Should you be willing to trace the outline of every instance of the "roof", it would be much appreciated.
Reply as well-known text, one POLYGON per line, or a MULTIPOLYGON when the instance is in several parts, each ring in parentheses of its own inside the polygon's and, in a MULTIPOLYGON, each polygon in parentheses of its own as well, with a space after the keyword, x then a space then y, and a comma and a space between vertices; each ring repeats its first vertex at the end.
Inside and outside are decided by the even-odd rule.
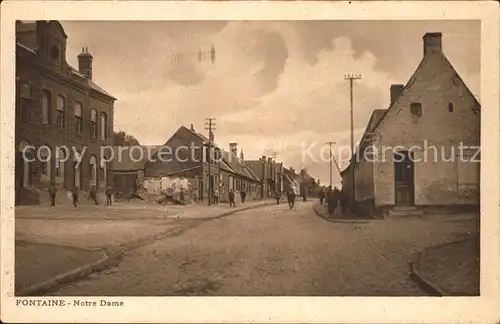
POLYGON ((246 164, 257 177, 258 174, 262 174, 263 170, 263 162, 265 161, 259 160, 249 160, 245 161, 246 164))
POLYGON ((113 149, 113 154, 112 167, 113 171, 130 171, 141 170, 144 168, 144 164, 148 161, 149 157, 153 155, 157 150, 159 146, 128 146, 122 147, 114 146, 113 149))
POLYGON ((260 181, 260 180, 246 163, 231 152, 222 149, 221 151, 223 160, 227 163, 234 173, 255 181, 260 181))
POLYGON ((72 73, 73 74, 83 79, 84 79, 88 80, 90 87, 94 90, 111 98, 116 100, 116 98, 112 95, 99 86, 92 80, 87 78, 77 70, 71 66, 69 64, 68 66, 72 73))

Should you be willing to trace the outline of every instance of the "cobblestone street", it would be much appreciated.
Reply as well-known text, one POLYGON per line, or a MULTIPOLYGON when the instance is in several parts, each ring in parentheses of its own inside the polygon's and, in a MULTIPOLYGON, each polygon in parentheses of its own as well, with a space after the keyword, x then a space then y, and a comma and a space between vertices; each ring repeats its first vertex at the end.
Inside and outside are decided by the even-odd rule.
POLYGON ((412 218, 374 221, 363 223, 329 223, 315 215, 311 203, 299 203, 291 212, 286 205, 271 206, 245 211, 219 219, 195 222, 178 235, 161 240, 128 253, 118 266, 62 287, 49 295, 98 295, 119 296, 152 295, 156 296, 175 295, 297 295, 332 295, 397 296, 425 294, 408 278, 408 261, 413 253, 420 251, 428 246, 450 241, 477 230, 477 223, 469 218, 451 220, 443 217, 424 219, 412 218))

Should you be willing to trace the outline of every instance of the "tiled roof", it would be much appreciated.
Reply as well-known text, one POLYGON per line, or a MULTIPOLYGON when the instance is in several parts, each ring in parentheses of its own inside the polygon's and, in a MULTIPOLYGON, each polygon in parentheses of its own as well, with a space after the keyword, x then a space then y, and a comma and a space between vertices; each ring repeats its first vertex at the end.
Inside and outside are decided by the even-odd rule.
POLYGON ((262 174, 263 170, 263 161, 261 160, 249 160, 245 161, 246 164, 255 175, 257 178, 261 178, 256 175, 261 174, 262 174))
POLYGON ((260 180, 252 171, 248 165, 242 160, 232 153, 228 151, 221 149, 221 151, 223 159, 230 167, 236 174, 240 175, 252 180, 256 181, 260 181, 260 180))
POLYGON ((144 169, 144 165, 147 161, 149 157, 148 154, 151 156, 155 153, 159 146, 140 146, 140 150, 136 146, 133 146, 121 148, 116 145, 113 149, 113 154, 112 169, 115 171, 132 171, 144 169), (142 150, 142 160, 140 151, 142 150), (120 151, 121 149, 121 155, 119 151, 120 151))

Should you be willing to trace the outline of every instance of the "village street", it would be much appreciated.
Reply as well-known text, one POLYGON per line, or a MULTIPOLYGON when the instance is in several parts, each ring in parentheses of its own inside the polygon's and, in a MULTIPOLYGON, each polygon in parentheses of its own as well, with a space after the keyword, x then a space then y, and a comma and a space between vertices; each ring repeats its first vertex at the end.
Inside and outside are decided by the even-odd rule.
POLYGON ((450 241, 477 229, 475 222, 466 219, 443 217, 428 219, 413 218, 339 223, 328 222, 316 215, 312 208, 314 202, 297 202, 295 210, 289 210, 285 203, 279 206, 271 205, 237 213, 223 218, 190 223, 177 235, 159 240, 128 253, 118 266, 61 287, 48 295, 75 296, 106 296, 227 295, 354 295, 400 296, 405 295, 425 295, 408 276, 408 261, 412 253, 422 250, 428 246, 450 241))

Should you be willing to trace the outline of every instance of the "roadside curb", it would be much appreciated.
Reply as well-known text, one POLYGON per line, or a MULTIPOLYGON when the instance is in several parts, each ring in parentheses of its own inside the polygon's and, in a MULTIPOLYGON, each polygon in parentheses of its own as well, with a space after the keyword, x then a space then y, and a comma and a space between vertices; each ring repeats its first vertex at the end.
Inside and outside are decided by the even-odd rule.
MULTIPOLYGON (((428 279, 420 270, 422 261, 425 255, 429 250, 433 249, 437 249, 445 246, 463 243, 477 238, 471 237, 466 237, 460 239, 431 246, 428 247, 421 251, 416 254, 414 258, 409 261, 409 266, 410 270, 409 274, 412 279, 421 287, 421 289, 433 296, 454 296, 454 293, 447 291, 442 288, 437 284, 428 279)), ((478 290, 477 294, 479 294, 480 288, 479 286, 478 290)))
POLYGON ((22 290, 18 293, 15 293, 16 296, 38 296, 44 293, 52 290, 56 287, 62 284, 67 283, 76 279, 90 274, 94 272, 102 271, 110 266, 114 260, 108 255, 104 253, 105 256, 100 260, 80 267, 76 269, 69 271, 47 280, 39 284, 37 284, 22 290))
POLYGON ((410 270, 409 272, 410 278, 412 278, 422 290, 432 296, 441 297, 445 295, 443 291, 424 276, 420 273, 418 269, 420 266, 422 256, 424 252, 419 252, 414 259, 409 261, 409 266, 410 270))
MULTIPOLYGON (((127 253, 134 250, 153 243, 157 240, 171 236, 179 235, 183 232, 183 228, 174 228, 161 233, 155 234, 145 239, 142 239, 124 244, 120 250, 108 253, 103 252, 104 256, 101 260, 77 268, 56 276, 41 283, 34 285, 22 290, 18 293, 15 293, 15 296, 39 296, 55 289, 59 286, 94 273, 102 271, 117 265, 122 257, 127 253)), ((206 221, 225 217, 239 212, 266 206, 272 204, 272 202, 266 202, 261 204, 242 208, 237 210, 233 210, 208 218, 186 218, 186 220, 197 220, 206 221)), ((85 249, 94 251, 99 249, 85 249)), ((70 246, 61 245, 69 248, 70 246)))
POLYGON ((337 218, 329 218, 317 209, 322 207, 319 205, 315 205, 314 204, 313 209, 316 214, 316 215, 320 217, 326 221, 333 223, 361 223, 359 224, 365 223, 369 223, 375 219, 351 219, 345 218, 347 219, 337 218))

